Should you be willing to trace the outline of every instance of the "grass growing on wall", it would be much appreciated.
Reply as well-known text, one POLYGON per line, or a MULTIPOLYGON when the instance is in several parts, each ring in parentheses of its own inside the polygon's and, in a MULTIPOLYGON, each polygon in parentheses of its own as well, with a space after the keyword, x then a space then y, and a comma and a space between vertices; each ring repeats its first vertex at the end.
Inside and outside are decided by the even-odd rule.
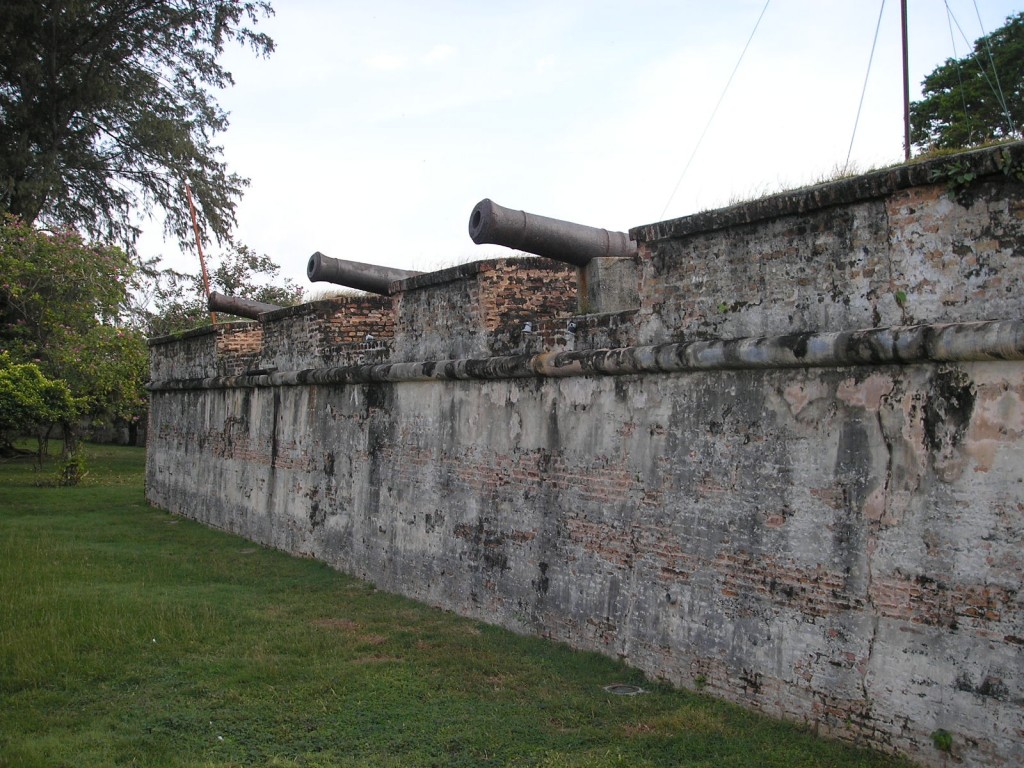
POLYGON ((312 561, 291 558, 148 507, 142 498, 143 454, 140 449, 88 447, 90 475, 82 488, 37 487, 31 462, 0 462, 0 765, 4 768, 118 766, 719 766, 896 766, 881 756, 816 739, 803 730, 757 717, 743 710, 649 681, 610 659, 515 635, 383 593, 312 561), (616 683, 640 684, 651 692, 631 698, 606 694, 601 687, 616 683))

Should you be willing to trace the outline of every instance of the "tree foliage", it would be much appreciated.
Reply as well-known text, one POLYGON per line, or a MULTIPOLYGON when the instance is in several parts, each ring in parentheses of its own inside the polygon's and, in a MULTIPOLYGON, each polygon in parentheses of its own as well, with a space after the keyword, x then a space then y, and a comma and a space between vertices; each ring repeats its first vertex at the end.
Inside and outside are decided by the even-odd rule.
MULTIPOLYGON (((211 290, 231 296, 282 306, 295 305, 302 300, 303 289, 287 278, 280 284, 274 284, 281 268, 266 255, 258 254, 247 246, 234 244, 223 255, 211 259, 209 274, 211 290)), ((150 333, 154 335, 168 334, 210 324, 211 320, 205 296, 205 289, 201 275, 164 271, 154 295, 155 312, 149 322, 150 333)))
POLYGON ((128 420, 137 419, 145 405, 146 345, 141 332, 130 327, 127 316, 129 295, 136 271, 133 261, 120 248, 88 244, 73 230, 42 231, 8 215, 0 228, 0 351, 5 351, 13 362, 36 364, 44 376, 64 381, 79 403, 82 416, 128 420))
POLYGON ((1008 18, 1005 25, 975 42, 973 53, 960 59, 949 59, 925 78, 922 85, 924 98, 911 105, 912 143, 920 149, 943 148, 961 148, 995 140, 1018 137, 1024 120, 1024 12, 1008 18))
POLYGON ((0 352, 0 453, 7 454, 13 452, 13 438, 33 428, 73 422, 82 410, 82 401, 72 396, 69 388, 64 381, 51 379, 45 376, 36 364, 30 363, 15 363, 8 352, 0 352))
POLYGON ((227 238, 234 222, 235 203, 248 181, 228 171, 214 138, 227 127, 227 118, 212 93, 233 83, 231 74, 218 61, 227 43, 238 42, 265 56, 273 50, 272 40, 248 27, 273 11, 267 0, 5 0, 0 6, 0 208, 23 219, 74 227, 94 237, 131 246, 137 233, 131 218, 132 211, 164 209, 166 231, 187 245, 191 226, 181 195, 186 178, 193 187, 203 227, 219 239, 227 238))

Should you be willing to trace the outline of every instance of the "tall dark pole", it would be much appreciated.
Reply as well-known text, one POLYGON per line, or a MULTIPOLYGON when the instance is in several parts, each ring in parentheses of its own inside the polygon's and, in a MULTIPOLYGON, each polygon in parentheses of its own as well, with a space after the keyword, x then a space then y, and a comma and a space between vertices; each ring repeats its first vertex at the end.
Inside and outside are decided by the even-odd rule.
POLYGON ((905 160, 909 161, 911 156, 910 125, 910 102, 909 79, 908 52, 907 11, 907 0, 901 0, 902 46, 903 72, 904 130, 905 160))

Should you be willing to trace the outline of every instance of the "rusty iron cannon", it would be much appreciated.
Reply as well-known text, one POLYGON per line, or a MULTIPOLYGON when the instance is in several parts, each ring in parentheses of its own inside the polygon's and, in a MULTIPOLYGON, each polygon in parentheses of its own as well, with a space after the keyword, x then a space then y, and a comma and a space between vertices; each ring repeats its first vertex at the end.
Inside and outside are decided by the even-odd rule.
POLYGON ((469 234, 475 244, 497 244, 582 267, 599 257, 633 257, 637 251, 637 244, 624 232, 612 231, 551 218, 503 207, 485 198, 475 206, 469 219, 469 234))
POLYGON ((220 312, 256 320, 260 314, 281 309, 280 306, 235 296, 230 296, 216 292, 211 292, 208 298, 208 307, 211 312, 220 312))
POLYGON ((307 277, 312 282, 328 282, 381 295, 390 295, 390 284, 421 274, 420 272, 405 270, 329 257, 317 251, 310 258, 307 264, 307 277))

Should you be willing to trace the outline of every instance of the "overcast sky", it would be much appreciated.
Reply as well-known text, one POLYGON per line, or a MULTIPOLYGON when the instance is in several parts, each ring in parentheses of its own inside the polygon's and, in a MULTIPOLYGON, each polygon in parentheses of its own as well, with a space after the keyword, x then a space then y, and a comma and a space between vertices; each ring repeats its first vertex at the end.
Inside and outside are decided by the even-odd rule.
MULTIPOLYGON (((276 0, 276 15, 259 26, 276 41, 276 53, 264 60, 234 49, 225 58, 237 84, 219 96, 232 125, 221 137, 229 167, 252 180, 238 211, 237 238, 282 265, 282 274, 309 289, 304 266, 312 252, 423 271, 508 253, 498 246, 475 246, 466 231, 474 203, 487 196, 501 205, 615 230, 678 217, 827 177, 846 163, 882 0, 771 0, 727 92, 727 82, 763 10, 765 0, 632 0, 628 2, 572 0, 376 0, 372 3, 329 0, 276 0), (724 98, 698 150, 698 141, 724 91, 724 98), (672 194, 696 148, 693 162, 672 194)), ((887 0, 850 163, 864 171, 903 159, 900 0, 887 0)), ((976 38, 1002 25, 1022 4, 1000 0, 909 0, 911 99, 919 98, 921 79, 947 57, 965 55, 976 38)), ((155 223, 141 244, 145 254, 162 253, 173 266, 195 272, 199 267, 157 236, 155 223)))

